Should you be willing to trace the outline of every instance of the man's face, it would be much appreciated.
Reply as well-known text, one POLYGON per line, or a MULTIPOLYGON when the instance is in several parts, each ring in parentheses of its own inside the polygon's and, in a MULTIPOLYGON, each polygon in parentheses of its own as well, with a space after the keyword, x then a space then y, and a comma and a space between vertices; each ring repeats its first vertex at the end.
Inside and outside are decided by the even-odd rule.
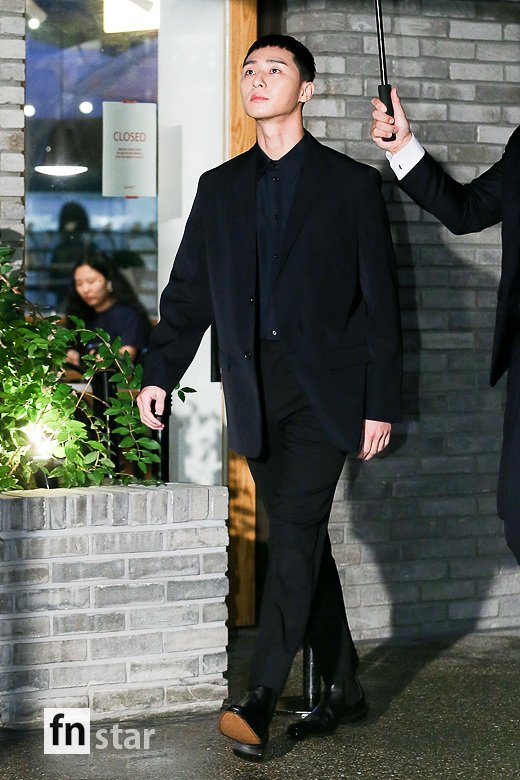
POLYGON ((254 119, 263 120, 285 117, 299 110, 299 104, 305 102, 312 96, 314 88, 311 82, 302 81, 298 68, 290 51, 277 47, 265 47, 252 52, 243 65, 240 86, 242 100, 246 113, 254 119))

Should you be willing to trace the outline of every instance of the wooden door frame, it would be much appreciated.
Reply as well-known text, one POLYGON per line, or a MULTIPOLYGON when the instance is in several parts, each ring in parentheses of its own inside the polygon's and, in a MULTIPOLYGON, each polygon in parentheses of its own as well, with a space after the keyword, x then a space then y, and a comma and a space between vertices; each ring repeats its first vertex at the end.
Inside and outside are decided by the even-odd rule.
MULTIPOLYGON (((229 521, 229 555, 228 574, 230 585, 230 592, 228 598, 229 626, 253 626, 256 621, 255 607, 256 593, 256 491, 245 457, 228 450, 229 521)), ((253 145, 256 139, 255 124, 244 112, 240 98, 239 79, 243 58, 249 46, 257 38, 258 13, 257 0, 229 0, 229 54, 228 58, 229 100, 229 156, 233 157, 245 151, 253 145)))

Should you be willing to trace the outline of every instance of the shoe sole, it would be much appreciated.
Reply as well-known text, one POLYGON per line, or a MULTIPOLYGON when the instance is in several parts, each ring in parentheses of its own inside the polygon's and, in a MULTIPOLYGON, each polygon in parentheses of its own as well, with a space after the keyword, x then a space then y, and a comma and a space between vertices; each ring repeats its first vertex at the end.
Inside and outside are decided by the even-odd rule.
POLYGON ((224 712, 220 717, 218 725, 220 733, 236 742, 246 745, 260 745, 262 741, 246 721, 237 714, 232 712, 224 712))

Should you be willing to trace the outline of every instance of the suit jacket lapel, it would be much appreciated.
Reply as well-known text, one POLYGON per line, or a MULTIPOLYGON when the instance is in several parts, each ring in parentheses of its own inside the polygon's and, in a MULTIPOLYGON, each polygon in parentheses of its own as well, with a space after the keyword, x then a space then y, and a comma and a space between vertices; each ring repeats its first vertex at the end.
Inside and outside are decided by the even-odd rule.
POLYGON ((306 151, 301 172, 297 182, 293 201, 282 240, 279 268, 275 280, 277 279, 289 256, 292 247, 310 211, 316 200, 322 185, 320 166, 320 161, 322 165, 320 144, 308 133, 306 151))
MULTIPOLYGON (((239 168, 230 182, 229 191, 223 194, 229 204, 230 211, 234 216, 233 220, 235 244, 237 248, 235 258, 239 259, 236 271, 241 282, 248 283, 249 289, 253 289, 256 275, 257 244, 256 237, 256 144, 242 156, 239 168)), ((290 254, 291 249, 311 209, 316 201, 323 184, 324 163, 320 144, 308 133, 305 156, 282 240, 279 268, 275 280, 276 281, 290 254)))
POLYGON ((240 166, 231 180, 228 192, 223 194, 229 204, 230 214, 234 215, 232 219, 234 237, 233 244, 237 249, 233 254, 235 259, 234 268, 241 282, 247 283, 250 290, 255 287, 257 247, 256 238, 256 144, 243 155, 240 161, 240 166))

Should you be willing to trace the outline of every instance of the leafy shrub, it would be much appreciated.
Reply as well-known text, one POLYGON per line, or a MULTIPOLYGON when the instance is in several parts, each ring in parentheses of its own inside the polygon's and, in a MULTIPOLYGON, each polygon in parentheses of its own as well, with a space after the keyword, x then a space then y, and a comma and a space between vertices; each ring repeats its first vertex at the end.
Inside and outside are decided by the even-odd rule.
MULTIPOLYGON (((46 316, 25 298, 23 291, 24 274, 9 263, 12 250, 0 246, 0 490, 35 488, 35 474, 39 471, 48 477, 57 477, 61 487, 98 485, 109 479, 127 482, 136 480, 127 474, 117 473, 107 429, 107 419, 112 419, 112 432, 120 438, 119 448, 125 459, 134 463, 143 476, 151 464, 159 461, 158 443, 150 438, 148 430, 140 420, 136 399, 142 376, 142 366, 134 366, 127 352, 120 355, 121 339, 110 342, 110 336, 102 329, 88 330, 80 319, 73 317, 77 330, 68 330, 57 316, 46 316), (96 339, 99 344, 95 355, 85 355, 83 359, 87 367, 83 377, 85 388, 81 393, 62 380, 67 352, 79 338, 84 345, 96 339), (109 381, 115 389, 108 401, 97 400, 104 410, 101 416, 93 408, 92 380, 101 372, 109 372, 109 381)), ((191 388, 175 388, 182 401, 191 388)))

